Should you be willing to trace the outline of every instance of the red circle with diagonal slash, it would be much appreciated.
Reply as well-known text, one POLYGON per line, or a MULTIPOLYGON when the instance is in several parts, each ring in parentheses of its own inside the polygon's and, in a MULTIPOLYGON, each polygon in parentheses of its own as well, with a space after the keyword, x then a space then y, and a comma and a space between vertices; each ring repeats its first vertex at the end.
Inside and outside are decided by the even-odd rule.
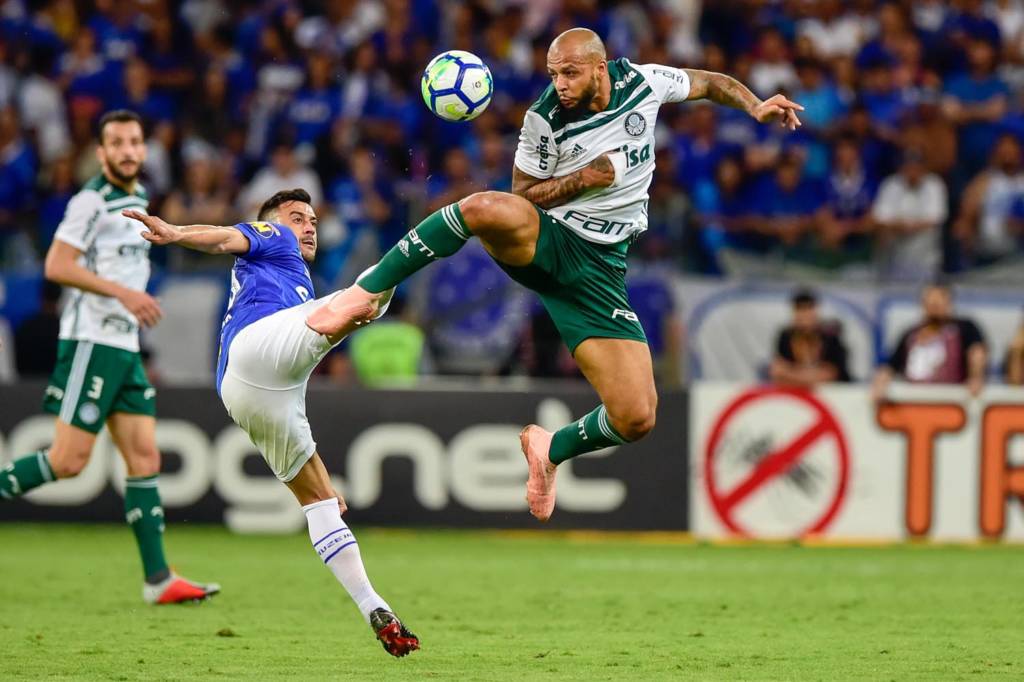
POLYGON ((833 498, 825 512, 797 535, 802 536, 819 533, 829 525, 836 515, 845 497, 849 472, 849 453, 845 437, 839 424, 827 407, 810 392, 797 389, 767 387, 749 390, 731 402, 720 415, 714 425, 705 451, 704 478, 709 500, 723 523, 733 532, 746 536, 751 535, 734 519, 733 512, 751 493, 785 472, 807 453, 817 441, 826 437, 834 439, 839 463, 839 481, 833 498), (720 491, 716 485, 713 461, 726 427, 739 411, 754 401, 780 398, 796 400, 810 407, 818 417, 815 424, 785 446, 766 456, 742 482, 730 491, 720 491))

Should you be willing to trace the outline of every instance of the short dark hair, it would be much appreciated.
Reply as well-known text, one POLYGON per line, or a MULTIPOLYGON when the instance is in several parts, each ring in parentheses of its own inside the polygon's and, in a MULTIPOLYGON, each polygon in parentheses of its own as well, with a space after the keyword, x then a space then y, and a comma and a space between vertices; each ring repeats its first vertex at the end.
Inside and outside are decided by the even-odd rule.
POLYGON ((795 291, 791 298, 791 303, 794 308, 808 307, 817 305, 818 300, 817 296, 813 290, 805 288, 795 291))
POLYGON ((266 220, 279 207, 285 203, 296 201, 311 204, 311 196, 306 190, 299 188, 283 190, 276 193, 264 202, 260 208, 257 217, 258 220, 266 220))
POLYGON ((104 130, 107 124, 114 123, 135 122, 145 131, 142 119, 140 115, 133 111, 125 109, 110 110, 101 116, 97 125, 97 138, 102 144, 104 130))

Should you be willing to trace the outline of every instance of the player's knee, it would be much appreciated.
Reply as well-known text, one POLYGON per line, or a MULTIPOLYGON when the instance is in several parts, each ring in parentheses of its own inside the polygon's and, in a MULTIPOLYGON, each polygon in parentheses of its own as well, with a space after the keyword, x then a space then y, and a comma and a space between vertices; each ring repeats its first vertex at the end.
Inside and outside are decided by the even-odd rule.
POLYGON ((129 476, 135 477, 150 476, 158 474, 160 469, 160 454, 158 449, 153 445, 151 446, 147 445, 134 450, 131 454, 127 454, 125 458, 129 476))
POLYGON ((77 476, 86 466, 90 460, 91 449, 76 447, 66 447, 53 446, 48 453, 51 468, 58 479, 71 478, 77 476))
POLYGON ((645 406, 633 406, 623 411, 619 414, 609 414, 612 424, 623 438, 630 442, 642 439, 652 431, 656 422, 656 411, 655 404, 645 406))
POLYGON ((482 230, 491 230, 505 226, 510 227, 515 225, 508 217, 511 208, 509 205, 510 195, 501 192, 491 191, 473 193, 459 202, 459 208, 465 221, 471 232, 475 234, 482 230))

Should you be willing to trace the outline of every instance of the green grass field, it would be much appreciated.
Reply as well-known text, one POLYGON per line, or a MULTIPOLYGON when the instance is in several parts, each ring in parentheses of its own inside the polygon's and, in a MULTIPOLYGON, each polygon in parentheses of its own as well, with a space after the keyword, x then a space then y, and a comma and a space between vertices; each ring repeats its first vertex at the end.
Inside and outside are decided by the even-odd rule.
POLYGON ((1024 547, 946 548, 907 546, 856 549, 780 546, 710 547, 647 537, 404 531, 356 531, 374 585, 422 639, 423 650, 401 661, 387 657, 330 573, 316 559, 305 536, 240 537, 214 528, 172 527, 167 540, 173 563, 186 575, 222 582, 224 593, 208 604, 152 608, 141 604, 135 554, 129 531, 122 527, 0 524, 0 679, 192 680, 197 679, 491 680, 928 679, 1024 678, 1024 547))

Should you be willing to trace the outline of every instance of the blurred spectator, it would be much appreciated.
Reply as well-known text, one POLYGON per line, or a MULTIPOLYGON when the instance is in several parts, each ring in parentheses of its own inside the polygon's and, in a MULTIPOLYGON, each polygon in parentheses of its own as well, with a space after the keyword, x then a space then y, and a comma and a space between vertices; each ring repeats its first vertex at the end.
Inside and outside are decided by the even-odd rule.
POLYGON ((818 240, 822 249, 840 255, 844 261, 864 261, 870 258, 870 243, 869 236, 875 226, 871 218, 871 208, 877 188, 877 181, 868 174, 861 160, 860 152, 853 137, 845 136, 837 141, 834 149, 833 170, 826 183, 826 200, 817 217, 818 240))
POLYGON ((303 48, 310 50, 322 50, 329 54, 340 56, 344 55, 379 29, 384 24, 385 18, 384 3, 376 2, 353 2, 349 0, 325 0, 323 17, 316 15, 303 19, 296 32, 296 39, 303 48))
POLYGON ((758 231, 773 238, 785 248, 795 248, 803 237, 814 230, 815 214, 822 202, 820 189, 803 177, 803 161, 797 154, 787 154, 780 159, 773 174, 763 179, 754 196, 752 207, 757 219, 756 223, 758 231))
POLYGON ((792 298, 793 317, 791 325, 781 330, 776 341, 776 351, 770 367, 771 380, 777 384, 809 388, 821 383, 850 381, 847 365, 847 350, 841 338, 839 325, 835 322, 823 323, 819 317, 817 296, 811 290, 799 290, 792 298))
POLYGON ((914 25, 920 31, 928 35, 934 35, 939 33, 946 21, 949 11, 948 0, 916 0, 912 5, 911 13, 914 25))
POLYGON ((999 132, 997 123, 1006 115, 1009 101, 1009 88, 995 72, 997 42, 993 44, 984 39, 975 39, 970 41, 967 52, 968 60, 968 71, 949 80, 945 90, 943 109, 946 116, 960 128, 960 141, 961 159, 967 172, 973 174, 983 165, 999 132))
POLYGON ((18 101, 19 113, 25 130, 34 135, 40 158, 45 165, 66 154, 70 144, 70 135, 67 122, 67 113, 62 93, 53 80, 53 55, 48 49, 36 49, 25 55, 25 72, 18 87, 18 101))
POLYGON ((866 38, 862 26, 853 13, 844 11, 844 3, 840 0, 821 0, 808 4, 808 18, 801 20, 797 26, 798 34, 810 39, 818 56, 822 58, 829 58, 841 56, 850 56, 855 54, 866 38))
POLYGON ((7 64, 8 48, 2 36, 0 36, 0 109, 5 108, 14 102, 16 88, 18 78, 15 70, 7 64))
POLYGON ((77 34, 69 50, 61 57, 58 68, 60 87, 72 96, 81 95, 95 97, 101 99, 107 94, 107 88, 102 77, 107 68, 106 61, 97 50, 95 36, 92 30, 83 27, 77 34))
POLYGON ((989 166, 978 174, 969 184, 963 194, 960 212, 954 225, 954 234, 962 243, 965 255, 975 264, 989 264, 1005 257, 1019 254, 1020 236, 1012 216, 1015 202, 1024 197, 1024 169, 1020 143, 1013 135, 1003 135, 998 141, 992 153, 989 166))
POLYGON ((904 154, 899 172, 885 179, 880 188, 872 210, 872 215, 878 235, 876 246, 879 266, 879 275, 883 280, 892 281, 922 282, 934 278, 941 264, 941 226, 947 217, 947 197, 945 184, 937 175, 927 172, 922 154, 916 150, 908 150, 904 154))
POLYGON ((801 115, 802 132, 813 134, 815 138, 810 144, 811 154, 809 164, 813 169, 812 174, 819 177, 827 174, 828 162, 828 151, 825 140, 832 131, 845 109, 838 90, 826 77, 823 65, 815 60, 804 59, 797 62, 796 67, 800 85, 793 94, 793 99, 805 107, 801 115))
POLYGON ((963 48, 971 41, 985 42, 997 50, 1001 38, 998 25, 985 14, 985 3, 981 0, 958 0, 953 3, 954 11, 946 15, 946 19, 943 29, 943 33, 954 45, 963 48))
POLYGON ((259 207, 266 198, 278 191, 291 188, 304 188, 310 195, 314 209, 323 204, 323 192, 318 175, 309 168, 300 163, 297 157, 292 140, 283 136, 273 146, 270 152, 270 164, 257 172, 250 183, 241 190, 239 202, 239 211, 246 217, 255 215, 259 207))
MULTIPOLYGON (((202 149, 197 144, 185 162, 185 180, 184 187, 176 189, 165 200, 162 210, 162 216, 172 224, 183 225, 230 225, 234 223, 237 216, 230 202, 229 196, 222 185, 213 156, 215 152, 211 149, 202 149)), ((173 253, 186 253, 186 250, 177 250, 173 253)))
POLYGON ((792 92, 800 83, 793 65, 789 58, 787 45, 782 34, 772 27, 762 30, 755 52, 755 59, 750 71, 748 84, 755 93, 762 97, 769 97, 780 91, 792 92))
POLYGON ((58 306, 62 291, 61 285, 44 279, 40 288, 40 306, 38 312, 21 322, 16 329, 14 341, 16 371, 21 379, 46 379, 52 372, 56 361, 60 323, 60 318, 58 306))
POLYGON ((477 172, 482 184, 489 190, 510 192, 511 187, 511 171, 513 164, 508 146, 499 133, 491 132, 482 136, 480 143, 480 157, 477 172))
MULTIPOLYGON (((687 253, 692 249, 684 249, 684 240, 687 236, 691 205, 686 196, 678 191, 672 175, 663 171, 656 171, 649 191, 648 218, 648 230, 645 234, 645 238, 636 244, 635 249, 640 257, 650 261, 670 260, 681 253, 688 257, 700 257, 699 254, 687 253)), ((713 185, 707 190, 714 191, 713 185)))
POLYGON ((742 167, 736 158, 726 157, 717 165, 714 185, 700 187, 694 195, 694 201, 699 227, 699 244, 709 265, 709 271, 715 274, 721 274, 723 265, 720 261, 720 252, 724 249, 758 252, 765 251, 771 247, 771 239, 758 231, 757 220, 753 217, 749 191, 742 167))
POLYGON ((176 24, 164 9, 148 17, 148 33, 142 50, 143 58, 150 67, 150 74, 152 85, 159 93, 169 96, 176 112, 180 108, 182 96, 190 89, 194 82, 196 69, 190 37, 186 28, 182 25, 176 24))
POLYGON ((340 177, 329 189, 329 199, 345 230, 345 237, 330 248, 322 249, 318 255, 317 269, 327 281, 336 281, 354 252, 356 263, 349 263, 348 271, 356 270, 340 277, 342 281, 350 281, 363 269, 376 262, 382 252, 400 239, 407 229, 397 208, 398 202, 389 184, 379 171, 373 154, 367 147, 359 147, 352 151, 349 157, 348 173, 340 177))
POLYGON ((976 395, 984 388, 987 360, 986 343, 980 330, 972 320, 953 316, 952 293, 948 286, 941 284, 930 284, 923 289, 921 299, 923 320, 903 334, 890 358, 877 370, 872 389, 873 398, 877 401, 885 399, 890 382, 894 377, 917 383, 943 383, 966 384, 972 395, 976 395))
POLYGON ((169 121, 175 119, 176 109, 174 99, 156 92, 152 89, 150 68, 146 62, 137 58, 131 58, 124 64, 123 71, 124 76, 123 87, 111 101, 111 108, 127 109, 138 112, 148 127, 160 121, 169 121))
POLYGON ((141 28, 142 22, 135 3, 118 0, 96 0, 95 5, 97 13, 87 22, 87 26, 93 31, 100 49, 107 59, 113 62, 122 62, 136 55, 145 37, 141 28))
POLYGON ((319 143, 329 134, 333 122, 339 114, 340 96, 333 82, 331 70, 332 64, 329 58, 322 53, 312 53, 307 60, 307 81, 305 87, 294 96, 288 106, 286 117, 287 122, 296 134, 296 143, 300 145, 307 144, 314 145, 319 143))
POLYGON ((682 126, 681 134, 677 139, 673 150, 675 154, 677 183, 693 192, 703 183, 713 183, 717 165, 724 157, 738 153, 739 149, 734 145, 724 141, 717 133, 717 113, 714 105, 702 103, 693 107, 687 116, 680 119, 682 126))
POLYGON ((442 167, 442 173, 429 177, 427 185, 428 211, 435 211, 448 204, 456 202, 470 194, 487 188, 480 183, 473 172, 470 160, 465 151, 460 148, 454 148, 447 151, 444 157, 442 167))
POLYGON ((954 125, 942 114, 936 96, 932 94, 924 94, 919 100, 916 109, 902 128, 900 136, 900 147, 918 149, 923 153, 928 170, 943 177, 949 177, 953 171, 958 160, 957 131, 954 125))
POLYGON ((853 138, 860 150, 862 160, 868 173, 875 177, 884 177, 894 170, 893 158, 895 154, 893 146, 894 140, 884 135, 893 132, 882 126, 876 125, 871 116, 871 112, 861 101, 852 106, 843 126, 842 132, 853 138))
POLYGON ((228 80, 226 72, 220 67, 211 65, 203 75, 200 96, 191 99, 186 103, 185 118, 186 129, 211 144, 223 144, 240 119, 240 113, 237 101, 230 97, 228 89, 228 80))
POLYGON ((41 252, 45 252, 49 246, 71 198, 77 190, 73 172, 73 166, 69 157, 64 157, 53 162, 43 178, 44 183, 50 188, 50 192, 44 197, 38 208, 38 231, 36 235, 37 248, 41 252))
POLYGON ((0 184, 0 251, 2 251, 14 231, 21 227, 26 227, 22 212, 31 207, 37 169, 37 160, 29 141, 21 132, 19 119, 13 105, 0 110, 0 176, 3 180, 0 184))

